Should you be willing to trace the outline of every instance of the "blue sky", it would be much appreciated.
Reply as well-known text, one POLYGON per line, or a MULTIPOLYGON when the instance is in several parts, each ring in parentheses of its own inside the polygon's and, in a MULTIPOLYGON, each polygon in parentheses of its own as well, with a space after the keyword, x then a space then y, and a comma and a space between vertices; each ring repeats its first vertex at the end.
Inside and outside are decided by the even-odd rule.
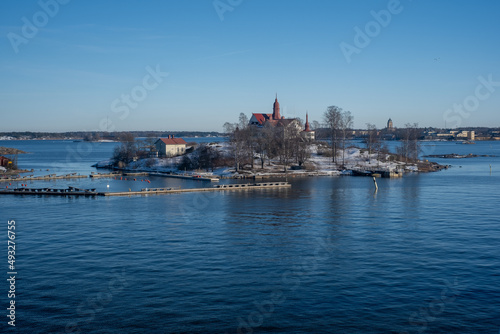
POLYGON ((182 130, 221 131, 225 121, 237 122, 239 113, 270 112, 277 92, 284 116, 304 118, 307 110, 311 120, 321 120, 327 106, 336 105, 353 112, 355 128, 363 128, 369 122, 381 128, 390 116, 397 127, 416 122, 423 126, 500 126, 500 19, 500 2, 492 0, 478 2, 459 0, 430 1, 424 0, 357 1, 353 0, 199 0, 187 1, 5 0, 0 3, 0 89, 1 112, 0 131, 45 131, 104 130, 109 119, 108 128, 118 131, 137 130, 182 130))

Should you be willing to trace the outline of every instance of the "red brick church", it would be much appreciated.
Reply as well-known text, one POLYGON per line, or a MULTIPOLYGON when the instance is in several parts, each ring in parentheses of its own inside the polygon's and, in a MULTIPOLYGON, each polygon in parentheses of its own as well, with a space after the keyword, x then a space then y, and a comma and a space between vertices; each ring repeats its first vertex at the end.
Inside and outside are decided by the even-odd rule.
POLYGON ((275 101, 273 105, 273 113, 271 114, 257 113, 253 113, 249 123, 252 125, 263 126, 267 124, 272 126, 281 125, 288 126, 292 122, 297 120, 293 118, 291 119, 287 119, 280 115, 280 105, 276 97, 275 101))
POLYGON ((251 118, 249 122, 250 125, 259 126, 257 127, 272 126, 293 127, 297 129, 297 131, 301 131, 305 138, 314 140, 315 133, 310 128, 308 120, 308 116, 306 113, 306 123, 303 131, 297 118, 286 118, 280 115, 280 105, 277 99, 277 94, 273 106, 273 114, 257 113, 253 113, 251 118))

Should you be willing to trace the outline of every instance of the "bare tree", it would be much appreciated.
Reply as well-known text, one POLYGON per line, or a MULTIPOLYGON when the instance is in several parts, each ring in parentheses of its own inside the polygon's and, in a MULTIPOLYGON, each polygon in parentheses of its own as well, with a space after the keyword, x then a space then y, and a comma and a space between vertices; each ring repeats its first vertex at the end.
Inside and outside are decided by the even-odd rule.
MULTIPOLYGON (((249 139, 250 131, 248 123, 248 119, 244 113, 240 113, 239 120, 239 124, 234 124, 227 122, 224 125, 224 130, 229 136, 229 140, 231 147, 231 154, 234 160, 235 164, 235 168, 237 172, 239 171, 244 162, 248 160, 249 156, 249 147, 251 147, 250 141, 249 139)), ((252 160, 253 162, 253 155, 252 160)))
POLYGON ((155 143, 157 141, 157 137, 152 133, 148 133, 147 137, 146 138, 143 143, 143 148, 145 151, 150 153, 150 154, 156 150, 155 143))
POLYGON ((420 150, 420 141, 419 143, 420 132, 418 127, 418 123, 407 123, 404 128, 400 132, 401 145, 397 148, 397 152, 405 159, 405 162, 412 161, 417 161, 420 150))
POLYGON ((274 129, 274 138, 273 143, 276 154, 279 158, 280 163, 284 166, 284 170, 286 173, 287 167, 295 156, 296 150, 296 145, 298 138, 300 135, 299 131, 293 125, 284 126, 276 126, 274 129))
POLYGON ((309 143, 309 142, 300 136, 296 137, 293 141, 294 143, 295 151, 294 155, 299 166, 302 167, 306 161, 310 158, 311 154, 309 143))
POLYGON ((347 131, 352 127, 353 123, 353 116, 352 116, 350 111, 343 111, 340 113, 340 117, 339 126, 341 131, 342 137, 342 165, 345 165, 345 151, 346 145, 347 131))
POLYGON ((131 133, 125 133, 120 136, 121 140, 121 144, 119 146, 115 147, 112 159, 113 165, 121 168, 127 166, 131 162, 135 160, 133 159, 137 156, 138 148, 134 135, 131 133))
POLYGON ((339 132, 341 115, 342 111, 342 108, 335 106, 329 106, 325 112, 323 116, 324 122, 327 128, 329 129, 332 148, 332 160, 335 164, 336 161, 337 149, 337 140, 339 132))
POLYGON ((368 123, 367 124, 367 133, 366 142, 369 154, 370 159, 371 159, 371 155, 374 151, 379 153, 380 149, 380 141, 379 132, 374 124, 368 123))
POLYGON ((258 156, 261 163, 261 167, 263 170, 266 159, 270 161, 273 156, 274 127, 263 127, 263 128, 257 129, 256 133, 255 148, 255 152, 258 156))
POLYGON ((229 141, 231 145, 231 155, 235 162, 237 172, 243 164, 250 163, 253 170, 255 157, 259 158, 261 168, 264 168, 265 162, 271 163, 271 159, 278 158, 280 163, 284 166, 285 173, 287 168, 295 159, 301 167, 310 156, 308 145, 303 139, 300 133, 301 128, 296 126, 295 122, 281 122, 277 124, 266 123, 263 127, 248 124, 248 120, 244 114, 240 114, 239 123, 224 123, 225 132, 229 135, 229 141))
POLYGON ((240 113, 239 118, 239 123, 238 125, 240 130, 242 130, 248 127, 249 123, 248 117, 243 113, 240 113))

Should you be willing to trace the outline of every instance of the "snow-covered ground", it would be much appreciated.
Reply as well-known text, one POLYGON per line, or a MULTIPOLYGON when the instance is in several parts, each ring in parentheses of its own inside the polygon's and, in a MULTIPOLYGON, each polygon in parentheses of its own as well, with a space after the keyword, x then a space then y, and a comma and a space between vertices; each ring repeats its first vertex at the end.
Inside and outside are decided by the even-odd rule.
MULTIPOLYGON (((322 154, 326 149, 317 145, 311 145, 310 150, 311 154, 310 158, 306 161, 304 169, 294 170, 287 167, 287 174, 328 175, 339 175, 344 173, 348 170, 371 170, 386 171, 403 170, 407 172, 414 172, 418 171, 418 167, 414 164, 406 164, 402 162, 389 161, 389 155, 373 153, 370 155, 366 149, 362 149, 355 147, 346 148, 344 157, 340 149, 337 156, 337 164, 334 164, 331 157, 322 154), (340 166, 344 160, 344 170, 340 170, 340 166)), ((229 177, 236 177, 246 175, 250 175, 263 176, 267 175, 280 174, 284 172, 284 166, 279 164, 277 160, 266 161, 262 170, 259 158, 254 161, 254 169, 250 170, 250 165, 245 166, 236 174, 235 168, 230 166, 220 168, 216 168, 213 172, 199 171, 188 171, 180 170, 176 167, 181 163, 183 156, 171 158, 156 158, 144 159, 131 163, 127 169, 139 171, 184 173, 210 176, 229 177)), ((212 147, 218 149, 223 154, 228 154, 230 149, 230 144, 225 142, 211 144, 212 147)), ((98 162, 98 166, 103 167, 110 164, 110 160, 98 162)))

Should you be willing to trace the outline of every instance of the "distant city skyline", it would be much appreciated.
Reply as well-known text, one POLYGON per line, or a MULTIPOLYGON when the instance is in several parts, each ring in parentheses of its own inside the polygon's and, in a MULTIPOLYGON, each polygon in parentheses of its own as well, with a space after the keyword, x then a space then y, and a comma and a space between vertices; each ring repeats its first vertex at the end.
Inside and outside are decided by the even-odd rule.
POLYGON ((237 122, 239 114, 271 113, 276 92, 283 116, 304 118, 308 111, 310 121, 321 121, 327 106, 336 105, 353 113, 355 128, 366 128, 366 123, 372 123, 382 130, 392 118, 395 127, 403 127, 405 123, 417 123, 423 127, 500 127, 500 47, 496 40, 500 25, 497 19, 500 3, 492 0, 479 3, 447 0, 436 2, 425 0, 348 1, 248 0, 169 1, 87 2, 64 0, 21 1, 0 2, 1 41, 0 78, 2 113, 0 131, 45 131, 49 132, 114 130, 221 131, 224 122, 237 122))

